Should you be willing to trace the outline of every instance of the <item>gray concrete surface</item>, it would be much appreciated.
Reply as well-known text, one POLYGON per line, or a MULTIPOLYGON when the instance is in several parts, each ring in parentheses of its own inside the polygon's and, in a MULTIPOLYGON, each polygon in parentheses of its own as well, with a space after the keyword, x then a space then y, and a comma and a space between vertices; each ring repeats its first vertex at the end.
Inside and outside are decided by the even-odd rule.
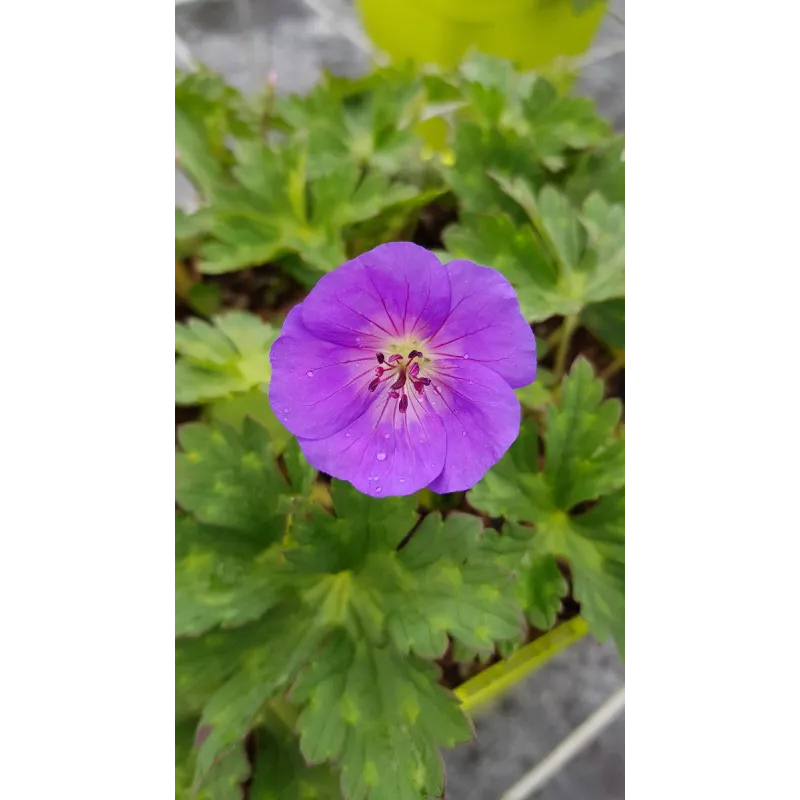
MULTIPOLYGON (((611 644, 601 646, 587 638, 555 659, 502 700, 499 705, 476 720, 477 739, 446 754, 449 800, 495 800, 604 702, 624 682, 623 667, 611 644)), ((353 76, 368 68, 368 59, 339 29, 358 30, 352 3, 347 0, 316 0, 333 11, 335 22, 318 17, 300 0, 250 0, 242 17, 242 0, 199 0, 176 7, 176 31, 195 55, 245 91, 260 85, 272 69, 277 75, 279 92, 302 92, 313 86, 322 69, 353 76)), ((537 800, 621 800, 624 796, 624 718, 620 718, 540 792, 537 800)), ((620 130, 624 129, 624 53, 593 62, 584 72, 576 90, 595 99, 601 112, 620 130)), ((613 50, 625 34, 620 22, 608 16, 592 49, 598 54, 613 50)), ((178 177, 176 184, 176 202, 183 204, 190 200, 191 188, 178 177)), ((624 19, 624 0, 611 0, 612 12, 624 19)))

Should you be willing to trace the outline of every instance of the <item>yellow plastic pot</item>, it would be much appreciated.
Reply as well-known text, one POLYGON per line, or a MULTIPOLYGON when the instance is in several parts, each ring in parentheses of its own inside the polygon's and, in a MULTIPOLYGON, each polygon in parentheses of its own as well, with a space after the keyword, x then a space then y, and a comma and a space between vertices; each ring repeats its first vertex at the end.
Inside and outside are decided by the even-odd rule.
POLYGON ((385 52, 395 63, 410 60, 425 64, 435 64, 445 68, 454 68, 471 49, 513 61, 523 70, 541 69, 557 58, 579 56, 587 50, 595 35, 607 6, 604 0, 579 13, 573 11, 572 0, 357 0, 365 30, 377 48, 385 52))
POLYGON ((574 644, 588 633, 588 625, 582 617, 576 617, 559 625, 519 650, 508 658, 493 665, 462 684, 454 690, 465 712, 472 715, 488 708, 526 677, 539 669, 556 655, 574 644))

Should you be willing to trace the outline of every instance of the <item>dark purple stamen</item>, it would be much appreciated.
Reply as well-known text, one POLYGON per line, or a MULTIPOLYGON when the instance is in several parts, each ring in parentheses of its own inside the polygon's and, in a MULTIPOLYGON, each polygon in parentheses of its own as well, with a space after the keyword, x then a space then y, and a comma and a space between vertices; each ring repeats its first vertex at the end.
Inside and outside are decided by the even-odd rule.
POLYGON ((412 359, 424 357, 419 350, 412 350, 408 356, 408 363, 403 364, 403 356, 399 354, 393 354, 387 358, 383 353, 376 353, 377 362, 381 365, 374 369, 375 377, 369 385, 369 391, 374 392, 382 382, 384 375, 389 378, 394 371, 394 382, 389 385, 388 397, 394 399, 399 399, 398 409, 402 413, 406 413, 409 403, 409 398, 403 390, 407 382, 411 383, 418 394, 423 395, 425 387, 431 384, 430 378, 419 378, 420 364, 412 359))

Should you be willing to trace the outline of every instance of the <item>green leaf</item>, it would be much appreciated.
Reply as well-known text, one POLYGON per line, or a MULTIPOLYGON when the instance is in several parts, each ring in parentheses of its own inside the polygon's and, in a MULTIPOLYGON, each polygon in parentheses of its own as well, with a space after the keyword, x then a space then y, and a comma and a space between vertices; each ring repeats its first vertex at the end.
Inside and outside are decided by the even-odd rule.
POLYGON ((276 726, 260 726, 255 732, 257 747, 254 760, 253 778, 248 791, 248 800, 341 800, 338 778, 331 770, 323 766, 308 767, 300 754, 298 739, 288 729, 278 730, 276 726))
POLYGON ((220 309, 222 302, 222 296, 220 287, 215 284, 204 283, 200 282, 192 285, 189 289, 186 298, 187 302, 194 311, 205 316, 211 316, 220 309))
POLYGON ((186 324, 176 323, 176 351, 179 355, 175 365, 176 387, 176 404, 191 405, 232 396, 268 382, 271 376, 269 350, 279 332, 255 315, 241 311, 228 311, 213 318, 211 324, 196 318, 189 319, 186 324))
POLYGON ((228 166, 231 160, 227 145, 228 136, 255 137, 258 133, 256 119, 252 110, 238 91, 224 83, 221 77, 204 69, 197 72, 176 74, 175 101, 175 129, 178 164, 203 195, 208 198, 228 183, 228 166))
POLYGON ((272 610, 259 623, 260 643, 248 651, 245 658, 240 659, 235 672, 217 689, 204 706, 200 724, 201 729, 206 729, 206 735, 197 752, 194 786, 198 787, 204 783, 212 768, 231 748, 236 747, 253 725, 259 712, 270 697, 274 696, 285 688, 315 651, 325 633, 325 629, 313 623, 306 609, 293 607, 293 603, 272 610))
POLYGON ((332 759, 340 762, 342 794, 350 800, 417 800, 422 796, 440 796, 443 791, 443 772, 436 746, 452 746, 471 737, 471 726, 455 698, 438 685, 429 665, 412 658, 403 658, 390 647, 372 646, 365 641, 353 642, 343 633, 330 639, 323 653, 301 674, 292 692, 293 701, 305 704, 298 721, 303 755, 310 764, 332 759))
POLYGON ((305 497, 309 494, 317 476, 317 471, 307 460, 302 452, 296 439, 292 438, 283 455, 283 459, 291 486, 295 494, 305 497))
POLYGON ((511 179, 490 171, 491 177, 506 194, 525 210, 531 224, 521 226, 507 216, 481 217, 468 216, 445 232, 445 244, 457 256, 492 266, 504 274, 517 290, 523 313, 529 321, 539 321, 554 315, 578 314, 587 304, 624 296, 624 207, 610 205, 598 194, 590 195, 579 212, 572 208, 566 196, 552 186, 546 186, 537 196, 530 181, 518 177, 511 179))
POLYGON ((329 80, 320 84, 305 96, 292 95, 278 99, 276 114, 289 128, 309 134, 309 175, 316 179, 348 163, 358 167, 377 167, 386 175, 395 174, 420 155, 421 143, 412 131, 413 123, 418 119, 424 98, 423 86, 419 76, 408 73, 382 71, 367 81, 329 80))
POLYGON ((544 440, 544 458, 541 464, 536 443, 539 434, 534 422, 526 421, 517 440, 501 460, 468 495, 469 502, 477 508, 507 519, 502 535, 492 544, 499 562, 517 573, 518 598, 536 626, 553 620, 562 587, 549 556, 560 556, 568 559, 574 580, 574 594, 598 639, 612 634, 620 650, 624 650, 624 440, 617 430, 621 409, 618 400, 603 400, 603 385, 585 359, 579 358, 562 384, 559 404, 547 407, 544 440), (575 506, 588 501, 598 501, 588 511, 578 512, 575 506), (510 524, 523 521, 533 523, 533 527, 510 524))
POLYGON ((514 588, 517 600, 533 626, 541 630, 549 630, 554 623, 561 606, 561 599, 567 594, 568 586, 560 571, 553 555, 544 547, 546 543, 542 537, 535 535, 534 527, 508 522, 504 526, 501 535, 494 536, 487 544, 494 554, 495 561, 513 572, 515 576, 514 588))
POLYGON ((287 561, 304 576, 295 580, 304 586, 304 600, 316 609, 327 624, 345 626, 355 637, 366 636, 373 642, 384 643, 388 633, 402 653, 411 652, 431 658, 441 655, 447 647, 448 635, 482 652, 492 652, 497 641, 517 638, 521 629, 521 615, 514 599, 509 570, 495 563, 492 551, 484 545, 484 532, 479 517, 452 512, 443 523, 440 513, 429 514, 399 551, 397 547, 413 527, 416 516, 411 498, 388 498, 378 501, 335 481, 332 493, 338 519, 313 507, 296 521, 291 532, 298 545, 285 552, 287 561))
POLYGON ((604 387, 602 381, 596 380, 591 365, 581 357, 575 362, 569 375, 563 382, 561 400, 558 407, 548 408, 545 438, 545 474, 552 491, 553 501, 559 509, 568 510, 580 502, 595 499, 624 485, 624 440, 615 437, 614 432, 621 416, 621 403, 615 399, 603 401, 604 387))
POLYGON ((276 575, 280 557, 279 552, 272 548, 261 550, 253 541, 234 530, 204 525, 179 515, 176 519, 176 635, 196 635, 219 625, 230 627, 256 619, 279 600, 281 587, 276 575))
POLYGON ((241 431, 246 418, 252 418, 266 429, 272 446, 273 452, 277 455, 282 454, 293 437, 276 416, 270 405, 266 386, 258 386, 246 392, 237 392, 230 396, 212 402, 207 406, 210 422, 222 423, 241 431))
POLYGON ((621 297, 590 305, 584 308, 581 314, 581 321, 588 329, 613 350, 625 350, 625 299, 621 297))
POLYGON ((210 230, 211 218, 207 208, 201 208, 190 214, 176 207, 175 212, 175 254, 178 259, 186 258, 195 255, 203 240, 210 230))
POLYGON ((283 535, 285 514, 292 495, 296 494, 279 470, 265 430, 252 420, 246 419, 241 433, 222 425, 210 426, 198 422, 181 426, 178 434, 182 451, 176 455, 176 497, 180 506, 193 514, 199 522, 235 529, 265 547, 283 535))
POLYGON ((580 220, 588 233, 588 245, 582 266, 587 274, 587 284, 585 295, 588 301, 599 301, 624 295, 624 224, 625 218, 624 207, 620 205, 610 205, 599 194, 594 193, 584 202, 580 220))
POLYGON ((625 168, 624 153, 625 143, 624 136, 619 135, 614 137, 609 143, 602 147, 582 152, 571 167, 569 176, 565 185, 565 190, 575 205, 582 205, 585 199, 593 192, 598 192, 611 204, 625 204, 625 168))
POLYGON ((550 553, 531 554, 529 562, 517 577, 517 584, 523 595, 520 600, 522 605, 527 611, 527 615, 533 625, 541 630, 548 630, 553 626, 561 606, 562 598, 567 594, 568 586, 558 567, 556 560, 550 553))
POLYGON ((317 176, 309 174, 308 145, 302 137, 285 143, 280 149, 261 142, 244 142, 237 148, 237 164, 233 171, 237 184, 218 194, 211 208, 211 233, 202 246, 200 271, 210 274, 224 273, 277 260, 299 280, 312 286, 321 275, 334 269, 346 260, 344 234, 348 226, 374 218, 386 210, 409 203, 422 193, 417 187, 394 180, 375 169, 364 172, 354 163, 344 162, 317 176), (302 256, 300 266, 286 258, 302 256))
POLYGON ((234 629, 209 631, 201 636, 176 639, 175 685, 176 691, 176 719, 181 720, 199 716, 203 707, 209 699, 237 669, 240 663, 253 648, 263 644, 262 637, 265 630, 263 621, 260 620, 234 629))
POLYGON ((468 494, 469 502, 476 508, 484 511, 493 517, 504 517, 511 520, 531 520, 535 512, 533 503, 537 496, 540 482, 538 478, 539 466, 539 436, 536 424, 531 420, 523 422, 518 438, 503 457, 468 494))
POLYGON ((552 372, 542 368, 537 369, 537 376, 535 381, 527 386, 520 389, 515 390, 515 393, 524 407, 531 409, 537 409, 541 408, 550 402, 552 398, 552 388, 554 384, 554 376, 552 372))
POLYGON ((464 215, 458 224, 448 227, 444 234, 444 240, 452 258, 464 258, 496 269, 503 274, 516 289, 523 316, 530 321, 542 320, 557 314, 564 315, 575 313, 578 307, 574 299, 562 297, 557 286, 558 278, 557 268, 542 249, 530 227, 517 225, 507 216, 464 215))
POLYGON ((457 126, 453 144, 455 163, 453 167, 445 171, 446 179, 458 198, 464 212, 484 214, 504 212, 520 223, 523 219, 517 205, 509 199, 489 176, 490 172, 513 175, 526 175, 534 185, 540 185, 545 179, 544 167, 538 162, 525 137, 513 131, 502 131, 494 127, 488 128, 466 122, 457 126))
POLYGON ((355 545, 368 550, 383 549, 394 549, 411 529, 417 518, 413 497, 393 497, 380 499, 371 497, 360 492, 347 482, 334 480, 332 484, 331 492, 335 510, 338 517, 348 521, 350 534, 355 545))
POLYGON ((533 151, 550 170, 557 171, 565 166, 565 156, 568 150, 581 150, 603 145, 613 137, 613 131, 609 123, 598 115, 593 103, 588 99, 560 95, 554 86, 541 77, 533 85, 529 94, 522 102, 524 122, 520 132, 527 136, 533 151))
POLYGON ((447 635, 480 652, 492 652, 497 641, 519 638, 522 626, 519 610, 514 600, 508 571, 494 562, 490 553, 482 547, 483 525, 477 517, 460 513, 450 514, 443 524, 439 513, 428 515, 407 546, 399 552, 398 561, 409 572, 392 590, 387 587, 388 629, 401 652, 413 651, 420 656, 434 658, 442 655, 447 647, 447 635))
POLYGON ((214 765, 210 772, 205 785, 194 795, 191 790, 191 783, 194 770, 194 746, 197 724, 197 720, 188 720, 176 724, 176 800, 241 800, 243 791, 242 784, 250 777, 251 768, 242 744, 233 748, 214 765))
POLYGON ((573 535, 569 537, 564 548, 572 566, 575 598, 580 602, 582 615, 586 618, 595 634, 600 640, 611 635, 624 659, 624 597, 625 575, 624 552, 624 491, 621 489, 604 497, 588 513, 571 519, 573 535))

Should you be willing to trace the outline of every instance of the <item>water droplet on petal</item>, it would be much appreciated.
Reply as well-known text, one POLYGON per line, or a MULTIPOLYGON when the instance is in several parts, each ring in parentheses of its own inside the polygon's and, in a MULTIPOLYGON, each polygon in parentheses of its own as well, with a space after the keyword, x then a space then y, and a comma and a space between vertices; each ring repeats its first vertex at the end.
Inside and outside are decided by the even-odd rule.
POLYGON ((385 433, 384 436, 385 439, 389 439, 390 438, 390 434, 389 433, 385 433))
POLYGON ((469 359, 469 354, 466 354, 466 352, 463 356, 464 359, 469 359))
POLYGON ((349 432, 345 434, 346 439, 347 438, 351 438, 351 432, 350 434, 349 432))
POLYGON ((288 417, 284 416, 283 419, 284 422, 288 422, 288 417))
POLYGON ((386 458, 386 454, 382 452, 378 452, 380 453, 377 453, 376 457, 378 461, 384 461, 386 458))
POLYGON ((285 414, 288 414, 290 410, 289 408, 284 408, 284 410, 283 410, 285 414))
POLYGON ((359 342, 363 339, 360 337, 356 337, 356 342, 359 342))
POLYGON ((314 372, 310 370, 306 372, 307 377, 313 377, 314 372))
POLYGON ((466 430, 465 430, 463 431, 462 432, 462 436, 464 436, 464 438, 467 434, 466 430))
POLYGON ((403 478, 399 478, 399 482, 400 484, 404 484, 405 483, 405 479, 403 478))
POLYGON ((382 491, 382 487, 378 486, 374 488, 376 493, 381 493, 382 491))

